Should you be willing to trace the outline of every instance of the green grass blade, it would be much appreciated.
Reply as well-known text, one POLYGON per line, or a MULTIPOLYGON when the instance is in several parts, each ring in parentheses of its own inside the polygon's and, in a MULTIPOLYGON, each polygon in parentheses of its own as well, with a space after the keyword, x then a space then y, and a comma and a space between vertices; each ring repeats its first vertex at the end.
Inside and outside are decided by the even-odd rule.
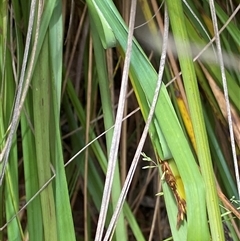
MULTIPOLYGON (((19 204, 18 191, 18 185, 15 185, 18 183, 16 178, 19 177, 15 174, 17 173, 16 159, 17 161, 16 154, 16 148, 15 148, 11 150, 15 150, 15 158, 13 158, 14 156, 12 151, 11 154, 9 158, 9 165, 6 170, 6 187, 5 191, 6 207, 6 212, 7 220, 9 220, 17 213, 19 204), (12 165, 11 167, 9 166, 12 165)), ((8 235, 8 239, 11 240, 18 240, 23 239, 23 233, 19 217, 17 217, 9 223, 7 227, 8 235)))
MULTIPOLYGON (((36 194, 39 189, 38 175, 37 170, 37 163, 32 160, 36 160, 35 139, 31 128, 30 127, 29 119, 25 115, 21 115, 21 128, 23 140, 22 141, 23 150, 24 170, 25 183, 26 195, 26 201, 28 201, 36 194)), ((40 196, 36 196, 34 200, 27 206, 27 213, 28 227, 29 239, 39 241, 43 240, 43 225, 41 205, 40 196)), ((28 116, 32 120, 33 111, 32 108, 32 98, 28 95, 25 102, 25 109, 28 116)))
POLYGON ((52 157, 55 168, 56 173, 55 190, 55 202, 58 240, 68 240, 75 241, 75 235, 73 222, 68 189, 65 169, 64 166, 63 154, 61 138, 60 127, 59 125, 60 121, 60 103, 61 97, 62 75, 62 54, 63 42, 62 19, 62 5, 59 1, 54 10, 52 17, 50 21, 49 36, 49 47, 50 53, 49 60, 52 72, 51 73, 51 80, 50 84, 51 86, 50 90, 52 98, 51 101, 51 109, 52 109, 50 117, 51 118, 50 125, 50 142, 52 157))
MULTIPOLYGON (((51 77, 49 70, 48 57, 49 59, 48 50, 49 52, 48 43, 48 39, 46 35, 46 37, 39 56, 38 63, 36 66, 33 77, 32 85, 33 87, 33 101, 34 125, 36 144, 36 158, 38 170, 39 183, 39 187, 41 187, 52 177, 50 166, 51 168, 50 147, 49 139, 50 127, 49 123, 50 117, 50 108, 51 104, 50 99, 49 81, 51 77)), ((51 182, 40 194, 43 221, 44 231, 44 240, 58 240, 57 233, 57 227, 55 209, 55 203, 53 193, 53 187, 51 182)))
MULTIPOLYGON (((197 152, 198 158, 200 165, 206 188, 206 192, 207 208, 210 222, 211 234, 213 240, 224 240, 224 236, 223 231, 218 203, 218 199, 217 194, 215 183, 213 170, 205 125, 202 110, 197 82, 193 64, 192 60, 189 58, 190 54, 190 47, 188 43, 188 36, 185 24, 184 23, 184 16, 182 8, 182 1, 167 1, 170 16, 170 20, 176 42, 177 49, 184 82, 190 111, 191 119, 192 119, 197 146, 197 152), (180 45, 178 41, 181 41, 180 45)), ((208 240, 207 237, 200 239, 203 240, 208 240)))

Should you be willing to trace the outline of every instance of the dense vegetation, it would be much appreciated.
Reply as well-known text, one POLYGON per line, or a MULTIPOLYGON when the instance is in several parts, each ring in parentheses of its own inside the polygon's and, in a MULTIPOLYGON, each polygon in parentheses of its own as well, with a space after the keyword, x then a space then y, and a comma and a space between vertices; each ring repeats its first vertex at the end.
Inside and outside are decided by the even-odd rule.
POLYGON ((240 81, 239 10, 239 1, 179 1, 155 1, 113 1, 108 0, 64 1, 56 0, 48 1, 34 0, 22 1, 0 1, 0 204, 0 240, 32 240, 36 241, 73 240, 175 240, 204 241, 231 240, 236 241, 240 239, 240 193, 239 170, 240 126, 240 81))

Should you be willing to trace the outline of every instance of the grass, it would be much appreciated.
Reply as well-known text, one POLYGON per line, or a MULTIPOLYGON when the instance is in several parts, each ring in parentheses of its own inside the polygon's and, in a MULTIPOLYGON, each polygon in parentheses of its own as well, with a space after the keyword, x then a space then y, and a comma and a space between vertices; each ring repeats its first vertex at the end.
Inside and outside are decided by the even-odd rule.
POLYGON ((128 26, 133 25, 128 1, 99 1, 95 0, 77 1, 69 3, 56 0, 46 2, 36 1, 20 3, 16 1, 0 3, 1 16, 0 21, 0 158, 1 176, 0 240, 172 240, 239 240, 239 169, 239 115, 240 111, 239 48, 239 22, 236 15, 239 10, 239 3, 235 1, 228 5, 220 1, 201 2, 169 1, 160 4, 155 1, 137 5, 134 35, 132 42, 128 26), (182 209, 180 200, 186 204, 186 214, 182 209), (141 169, 146 159, 148 168, 141 169), (164 197, 155 195, 162 192, 164 197), (129 59, 129 69, 125 65, 129 59), (200 52, 209 45, 205 52, 200 52), (161 168, 162 161, 166 166, 161 168), (167 42, 163 36, 168 36, 167 42), (144 150, 145 156, 140 156, 144 150))

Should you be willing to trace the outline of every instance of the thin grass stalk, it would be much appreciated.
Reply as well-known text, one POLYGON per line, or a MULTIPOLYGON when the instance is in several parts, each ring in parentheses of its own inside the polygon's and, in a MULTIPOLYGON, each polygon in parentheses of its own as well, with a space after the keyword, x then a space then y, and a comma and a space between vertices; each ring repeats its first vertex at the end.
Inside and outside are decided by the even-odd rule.
MULTIPOLYGON (((107 71, 105 53, 102 47, 99 36, 98 36, 96 27, 92 19, 90 18, 92 33, 93 42, 95 54, 95 60, 97 64, 96 66, 98 75, 100 92, 102 104, 104 119, 104 126, 106 130, 107 130, 114 125, 114 118, 111 97, 109 86, 109 81, 107 71)), ((115 175, 113 181, 112 199, 113 207, 115 207, 121 190, 120 178, 119 177, 120 170, 118 163, 116 165, 115 175)), ((121 215, 118 226, 116 232, 116 238, 118 237, 120 238, 127 237, 125 226, 124 215, 121 215)), ((108 156, 109 156, 113 134, 113 130, 109 130, 106 134, 106 143, 108 156)))
POLYGON ((124 64, 122 82, 120 93, 118 109, 117 112, 115 125, 109 157, 108 167, 106 175, 106 179, 102 201, 102 205, 100 210, 99 221, 97 228, 95 239, 96 241, 101 240, 103 232, 103 225, 105 221, 107 211, 107 207, 109 202, 110 197, 110 193, 112 185, 113 177, 115 169, 118 149, 123 116, 124 106, 127 91, 128 81, 128 72, 130 64, 131 53, 132 47, 132 42, 134 25, 136 10, 136 1, 132 1, 130 17, 130 31, 128 37, 126 56, 124 64))
POLYGON ((228 121, 229 129, 231 144, 233 159, 235 170, 236 181, 238 190, 238 196, 240 200, 240 180, 238 163, 237 159, 235 141, 233 129, 233 124, 231 111, 228 93, 228 88, 226 78, 225 69, 223 59, 221 44, 220 40, 218 27, 216 13, 215 8, 214 1, 210 0, 209 3, 210 6, 213 23, 214 30, 216 41, 218 58, 220 67, 222 80, 224 93, 225 101, 226 101, 227 117, 228 121))
MULTIPOLYGON (((168 26, 169 21, 166 9, 165 10, 165 25, 163 41, 163 50, 159 66, 159 74, 156 88, 150 110, 148 118, 137 148, 136 152, 134 157, 125 182, 118 202, 117 207, 111 220, 109 227, 105 236, 104 239, 106 241, 109 239, 110 235, 114 230, 118 217, 123 205, 125 199, 132 180, 132 178, 137 166, 138 160, 142 151, 143 146, 147 137, 147 136, 149 129, 155 110, 159 95, 162 82, 163 72, 165 64, 167 46, 168 30, 169 24, 168 26)), ((130 17, 130 23, 131 21, 131 15, 130 17)))
MULTIPOLYGON (((93 48, 92 39, 91 36, 89 41, 88 60, 88 67, 87 86, 87 99, 86 118, 85 137, 85 139, 86 145, 89 141, 89 136, 90 122, 91 114, 92 88, 92 84, 93 78, 92 78, 93 58, 93 48)), ((84 186, 84 226, 85 230, 84 239, 86 241, 88 241, 89 237, 88 216, 88 192, 87 188, 88 184, 88 171, 89 149, 87 148, 85 152, 84 169, 84 181, 85 179, 84 186)))
MULTIPOLYGON (((77 140, 73 139, 74 150, 77 151, 69 161, 64 165, 67 166, 76 158, 87 148, 91 146, 92 150, 96 156, 101 167, 103 172, 106 173, 107 165, 107 159, 101 148, 99 143, 97 139, 101 137, 106 134, 109 130, 107 130, 97 137, 95 135, 92 129, 90 129, 91 141, 86 145, 79 151, 79 144, 76 143, 82 143, 83 146, 83 141, 81 141, 81 133, 78 135, 76 135, 77 140)), ((98 210, 100 209, 100 201, 102 197, 103 188, 103 184, 99 175, 91 160, 89 163, 89 175, 90 177, 88 183, 88 189, 91 196, 95 205, 98 210)), ((81 126, 85 127, 85 113, 83 108, 76 94, 72 83, 68 80, 67 87, 68 95, 71 101, 71 104, 63 102, 66 110, 72 103, 76 112, 80 122, 81 122, 81 126)), ((134 235, 139 241, 143 241, 145 240, 141 230, 137 222, 137 221, 127 203, 123 207, 124 214, 134 235)), ((112 214, 112 206, 109 206, 109 210, 107 218, 107 223, 109 223, 110 217, 111 212, 112 214)), ((82 171, 84 168, 82 163, 80 160, 76 163, 79 165, 79 169, 83 175, 82 171)), ((72 117, 71 125, 74 125, 74 117, 72 117)), ((111 129, 114 127, 112 125, 111 129)), ((72 129, 76 129, 76 127, 72 129)))

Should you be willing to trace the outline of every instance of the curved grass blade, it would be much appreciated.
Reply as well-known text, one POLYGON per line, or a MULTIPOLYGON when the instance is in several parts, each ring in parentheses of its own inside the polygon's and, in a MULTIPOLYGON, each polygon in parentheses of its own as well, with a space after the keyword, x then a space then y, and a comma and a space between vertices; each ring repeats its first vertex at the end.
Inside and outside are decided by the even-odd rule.
MULTIPOLYGON (((155 128, 159 128, 161 130, 175 160, 186 191, 186 195, 188 218, 187 228, 188 230, 188 240, 209 240, 209 234, 206 213, 205 194, 203 181, 188 143, 178 121, 165 87, 163 84, 156 109, 155 128), (192 230, 198 230, 199 232, 194 231, 192 230)), ((139 82, 144 94, 143 98, 146 98, 146 103, 150 103, 152 100, 157 77, 156 73, 138 44, 134 41, 131 63, 131 73, 136 77, 132 81, 139 82)), ((127 29, 121 17, 114 6, 111 1, 95 1, 101 11, 112 29, 122 49, 126 51, 127 29)), ((158 134, 156 130, 151 135, 159 141, 164 142, 158 134)), ((162 155, 162 151, 157 147, 158 155, 162 155)), ((149 109, 149 105, 145 106, 146 110, 149 109)), ((163 155, 160 159, 166 159, 163 155)))

